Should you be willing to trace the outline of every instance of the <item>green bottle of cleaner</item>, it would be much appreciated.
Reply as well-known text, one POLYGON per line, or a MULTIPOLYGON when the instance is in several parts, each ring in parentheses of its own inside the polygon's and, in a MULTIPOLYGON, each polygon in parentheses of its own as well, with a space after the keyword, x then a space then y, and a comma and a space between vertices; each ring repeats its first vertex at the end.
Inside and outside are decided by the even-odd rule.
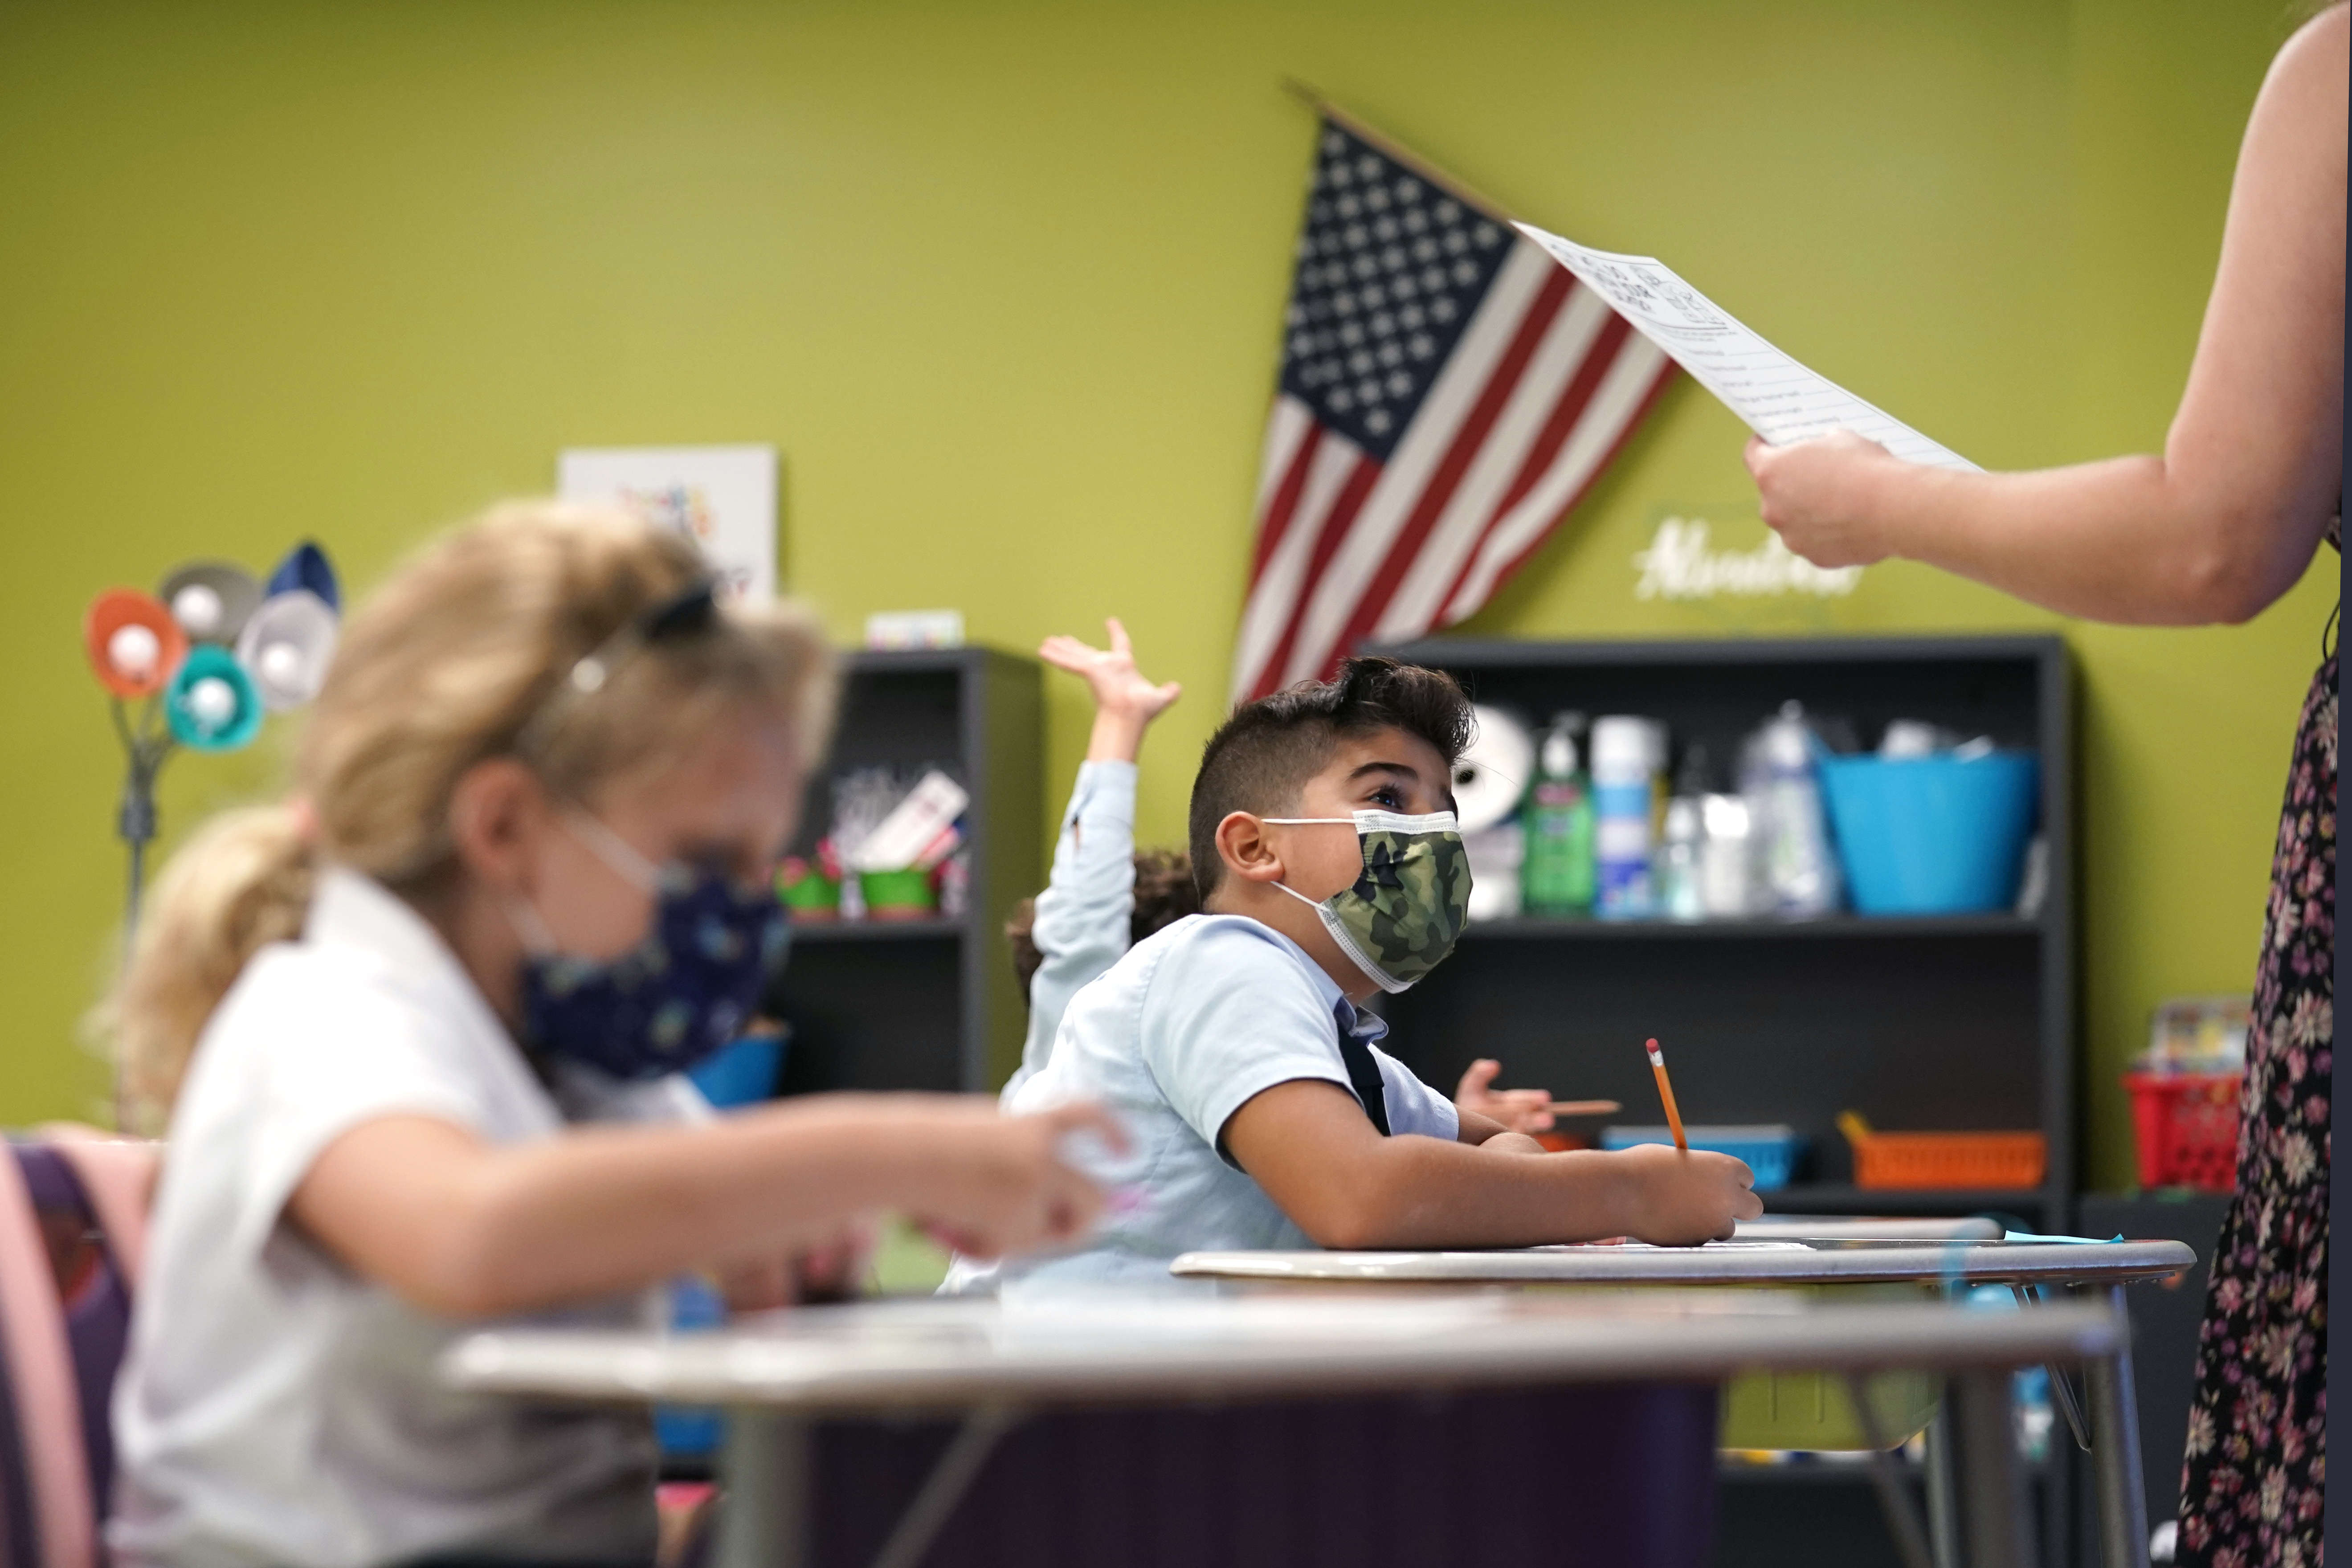
POLYGON ((1559 918, 1591 913, 1596 887, 1594 812, 1590 781, 1581 769, 1576 733, 1584 723, 1580 714, 1562 714, 1556 718, 1538 747, 1537 777, 1525 810, 1526 847, 1523 872, 1523 905, 1528 914, 1559 918))

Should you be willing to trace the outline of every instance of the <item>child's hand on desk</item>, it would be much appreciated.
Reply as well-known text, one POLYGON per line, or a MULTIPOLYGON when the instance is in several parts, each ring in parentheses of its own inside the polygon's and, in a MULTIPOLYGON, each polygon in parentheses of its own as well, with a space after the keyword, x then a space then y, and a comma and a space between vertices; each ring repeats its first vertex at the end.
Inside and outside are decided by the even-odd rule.
POLYGON ((1069 1162, 1066 1140, 1096 1139, 1114 1153, 1125 1153, 1129 1145, 1124 1130, 1108 1111, 1090 1102, 1074 1102, 1028 1115, 1003 1117, 990 1101, 942 1105, 938 1126, 921 1130, 919 1140, 933 1152, 934 1190, 912 1211, 916 1221, 933 1237, 967 1257, 987 1258, 1076 1240, 1087 1234, 1107 1200, 1105 1190, 1069 1162))
POLYGON ((1498 1060, 1482 1058, 1470 1065, 1459 1081, 1454 1101, 1458 1109, 1486 1116, 1513 1132, 1527 1134, 1548 1131, 1554 1126, 1549 1091, 1540 1089, 1492 1089, 1491 1085, 1502 1069, 1498 1060))
POLYGON ((1762 1204, 1752 1190, 1753 1173, 1744 1162, 1725 1154, 1703 1151, 1682 1152, 1664 1144, 1643 1144, 1603 1156, 1621 1164, 1633 1190, 1629 1211, 1637 1222, 1627 1226, 1633 1238, 1658 1245, 1685 1246, 1731 1238, 1736 1233, 1735 1220, 1759 1218, 1762 1204))

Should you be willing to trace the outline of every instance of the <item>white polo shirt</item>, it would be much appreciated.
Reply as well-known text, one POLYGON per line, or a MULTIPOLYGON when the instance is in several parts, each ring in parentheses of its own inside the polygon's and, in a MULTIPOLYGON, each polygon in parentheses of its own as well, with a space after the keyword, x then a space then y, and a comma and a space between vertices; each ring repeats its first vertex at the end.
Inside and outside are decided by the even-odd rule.
POLYGON ((958 1294, 1099 1283, 1166 1282, 1166 1264, 1184 1251, 1211 1248, 1303 1248, 1313 1245, 1255 1181, 1220 1151, 1225 1121, 1254 1096, 1284 1081, 1320 1079, 1352 1093, 1339 1042, 1342 1029, 1364 1042, 1381 1073, 1391 1135, 1456 1139, 1459 1121, 1453 1103, 1375 1045, 1388 1031, 1384 1021, 1358 1008, 1303 949, 1269 926, 1242 915, 1195 915, 1181 920, 1138 944, 1071 1002, 1048 1061, 1010 1099, 1010 1110, 1033 1110, 1082 1097, 1098 1100, 1121 1119, 1132 1143, 1129 1155, 1088 1167, 1126 1195, 1083 1249, 1050 1258, 986 1263, 958 1258, 941 1290, 958 1294))
MULTIPOLYGON (((321 874, 301 942, 268 947, 249 963, 205 1027, 175 1109, 129 1353, 113 1402, 120 1477, 109 1538, 119 1563, 352 1568, 455 1551, 588 1563, 651 1562, 655 1449, 646 1417, 602 1410, 551 1410, 444 1388, 433 1363, 452 1339, 480 1325, 433 1317, 344 1268, 284 1217, 285 1205, 325 1147, 346 1130, 387 1114, 418 1114, 451 1121, 499 1146, 548 1138, 575 1119, 676 1120, 709 1114, 683 1078, 640 1085, 569 1074, 551 1096, 439 936, 404 902, 365 877, 332 868, 321 874)), ((645 1324, 658 1304, 651 1293, 533 1319, 616 1327, 645 1324)))

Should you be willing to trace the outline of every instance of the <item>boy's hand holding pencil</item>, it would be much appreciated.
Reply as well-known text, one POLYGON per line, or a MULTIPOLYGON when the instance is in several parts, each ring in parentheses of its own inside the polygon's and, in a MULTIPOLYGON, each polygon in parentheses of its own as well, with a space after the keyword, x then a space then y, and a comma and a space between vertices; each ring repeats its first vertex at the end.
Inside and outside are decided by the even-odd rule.
POLYGON ((1727 1154, 1705 1151, 1678 1151, 1661 1143, 1641 1144, 1609 1155, 1627 1175, 1631 1188, 1629 1235, 1660 1246, 1687 1246, 1734 1237, 1738 1220, 1759 1217, 1763 1205, 1752 1190, 1753 1174, 1745 1163, 1727 1154))
POLYGON ((1658 1041, 1653 1037, 1644 1042, 1675 1145, 1670 1153, 1660 1144, 1646 1144, 1621 1152, 1621 1157, 1633 1162, 1642 1199, 1638 1208, 1645 1217, 1633 1233, 1658 1245, 1690 1245, 1733 1237, 1738 1219, 1755 1218, 1761 1215, 1761 1203, 1753 1191, 1753 1171, 1742 1161, 1716 1152, 1691 1152, 1658 1041))

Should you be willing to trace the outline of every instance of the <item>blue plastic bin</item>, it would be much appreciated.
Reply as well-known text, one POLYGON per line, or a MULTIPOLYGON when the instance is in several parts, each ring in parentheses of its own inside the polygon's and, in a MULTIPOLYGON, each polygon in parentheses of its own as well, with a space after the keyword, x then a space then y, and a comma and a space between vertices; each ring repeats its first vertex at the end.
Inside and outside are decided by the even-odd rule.
MULTIPOLYGON (((714 1107, 726 1110, 761 1103, 774 1095, 786 1042, 780 1035, 740 1037, 690 1069, 688 1075, 714 1107)), ((724 1415, 716 1408, 663 1405, 655 1409, 656 1434, 662 1451, 673 1458, 700 1458, 714 1456, 723 1439, 724 1415)), ((674 1280, 668 1288, 672 1329, 684 1331, 719 1328, 728 1320, 724 1302, 705 1280, 693 1277, 674 1280)))
MULTIPOLYGON (((1785 1124, 1736 1125, 1691 1125, 1685 1127, 1686 1141, 1692 1149, 1726 1153, 1747 1163, 1753 1173, 1753 1189, 1759 1192, 1781 1189, 1790 1184, 1806 1141, 1785 1124)), ((1662 1126, 1612 1126, 1602 1129, 1600 1142, 1604 1150, 1621 1150, 1643 1144, 1672 1144, 1671 1130, 1662 1126)))
MULTIPOLYGON (((656 1440, 664 1455, 677 1458, 713 1458, 724 1442, 724 1413, 716 1407, 658 1405, 654 1412, 656 1440)), ((674 1331, 712 1331, 724 1326, 729 1316, 724 1301, 709 1283, 697 1276, 674 1280, 667 1288, 670 1326, 674 1331)))
POLYGON ((2039 760, 2033 752, 2010 751, 1964 760, 1948 755, 1889 760, 1872 756, 1827 756, 1819 762, 1831 823, 1854 909, 1864 914, 1910 915, 1979 912, 2010 909, 2017 900, 2027 845, 2038 816, 2039 760))
POLYGON ((688 1070, 688 1075, 714 1107, 723 1110, 740 1108, 762 1102, 773 1095, 781 1069, 785 1042, 779 1035, 755 1035, 738 1037, 688 1070))

